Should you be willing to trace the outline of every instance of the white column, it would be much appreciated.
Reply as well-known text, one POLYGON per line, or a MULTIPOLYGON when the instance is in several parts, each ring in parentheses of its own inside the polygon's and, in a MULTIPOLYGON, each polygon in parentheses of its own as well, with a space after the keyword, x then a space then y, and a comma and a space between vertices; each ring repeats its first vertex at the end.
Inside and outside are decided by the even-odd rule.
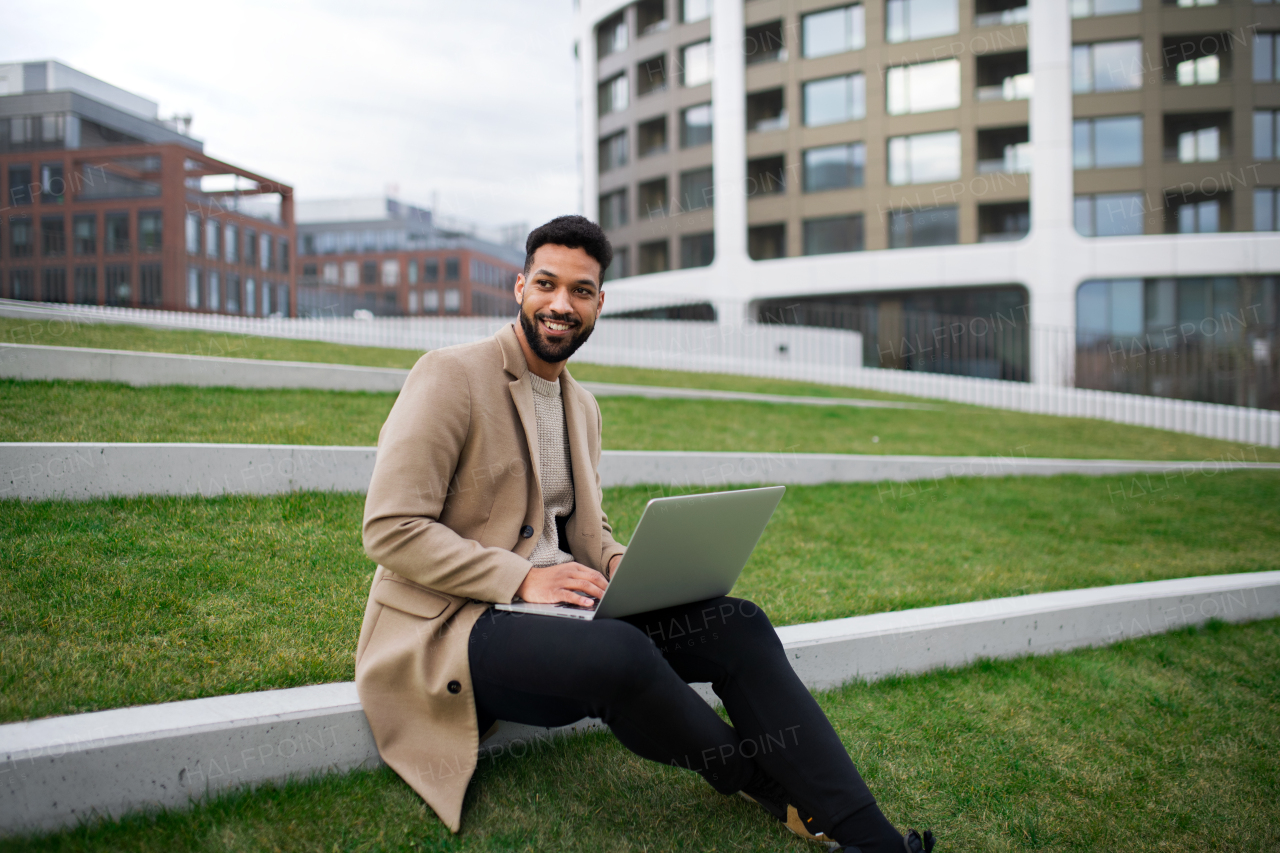
POLYGON ((744 30, 743 0, 718 0, 714 3, 711 28, 714 63, 712 87, 713 97, 713 147, 715 192, 714 211, 715 255, 713 275, 716 290, 723 296, 733 296, 735 282, 747 264, 745 172, 745 69, 742 45, 744 30))
POLYGON ((596 41, 594 35, 594 17, 582 10, 577 18, 578 71, 580 147, 579 169, 582 197, 581 215, 598 222, 598 206, 597 87, 597 68, 596 41))
MULTIPOLYGON (((1030 107, 1030 138, 1033 148, 1033 167, 1030 190, 1032 226, 1028 237, 1030 316, 1032 326, 1074 327, 1075 317, 1075 279, 1089 249, 1073 228, 1072 101, 1071 76, 1071 21, 1068 3, 1058 0, 1030 0, 1028 59, 1034 86, 1030 107)), ((1070 384, 1073 358, 1059 351, 1065 344, 1040 336, 1032 340, 1031 369, 1033 382, 1054 385, 1070 384)))

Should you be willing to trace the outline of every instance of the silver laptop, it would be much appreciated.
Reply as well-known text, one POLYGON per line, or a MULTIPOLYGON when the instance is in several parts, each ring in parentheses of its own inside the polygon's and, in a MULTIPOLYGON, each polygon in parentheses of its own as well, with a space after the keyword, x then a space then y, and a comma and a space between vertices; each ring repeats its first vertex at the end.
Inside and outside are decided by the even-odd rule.
POLYGON ((652 499, 648 502, 627 549, 601 599, 592 607, 521 602, 495 605, 500 610, 580 619, 615 618, 726 595, 732 588, 786 489, 783 485, 759 488, 652 499))

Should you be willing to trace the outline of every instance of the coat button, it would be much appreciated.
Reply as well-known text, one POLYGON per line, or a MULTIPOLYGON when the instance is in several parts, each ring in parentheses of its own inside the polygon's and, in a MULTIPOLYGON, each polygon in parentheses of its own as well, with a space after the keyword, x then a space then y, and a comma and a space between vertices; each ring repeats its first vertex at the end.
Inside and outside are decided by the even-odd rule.
POLYGON ((461 689, 461 685, 459 681, 454 680, 449 682, 447 686, 447 690, 452 694, 456 694, 460 693, 461 689))
POLYGON ((529 525, 526 525, 521 528, 520 534, 522 538, 527 539, 532 537, 534 533, 533 527, 529 525))

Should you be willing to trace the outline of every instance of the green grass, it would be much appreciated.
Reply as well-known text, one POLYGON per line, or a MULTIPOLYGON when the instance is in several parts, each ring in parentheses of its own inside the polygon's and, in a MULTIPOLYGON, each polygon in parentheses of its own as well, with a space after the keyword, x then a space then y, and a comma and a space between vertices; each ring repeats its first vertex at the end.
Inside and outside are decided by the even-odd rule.
MULTIPOLYGON (((599 400, 604 420, 604 447, 614 449, 949 455, 978 455, 1175 460, 1230 459, 1280 462, 1280 450, 1089 419, 1056 417, 947 404, 934 411, 824 407, 727 401, 603 397, 599 400)), ((395 395, 314 391, 171 387, 134 388, 110 383, 31 382, 0 380, 0 441, 185 441, 373 445, 395 395)))
MULTIPOLYGON (((271 497, 118 499, 98 502, 0 503, 0 722, 353 678, 353 652, 373 566, 363 555, 359 539, 361 495, 301 494, 271 497)), ((846 484, 790 488, 734 592, 760 603, 779 625, 1011 595, 1154 579, 1280 569, 1280 477, 1271 472, 1236 472, 1174 480, 1153 496, 1136 495, 1131 481, 1077 477, 945 480, 927 492, 904 493, 901 486, 846 484)), ((608 489, 605 503, 622 541, 627 541, 647 498, 659 493, 641 488, 608 489)))
MULTIPOLYGON (((1280 848, 1280 619, 1243 626, 1210 626, 1049 657, 979 663, 964 669, 843 687, 817 696, 891 821, 900 826, 933 827, 943 851, 1262 851, 1280 848)), ((6 849, 22 853, 121 850, 155 853, 259 851, 813 851, 746 801, 719 796, 690 772, 638 760, 606 733, 538 746, 524 755, 482 761, 468 793, 462 833, 454 838, 403 782, 387 769, 226 795, 190 811, 135 817, 49 836, 8 840, 6 849)))
POLYGON ((142 326, 86 323, 74 319, 26 320, 0 317, 0 341, 8 343, 95 348, 219 357, 346 364, 372 367, 411 368, 423 351, 334 344, 326 342, 187 330, 156 329, 142 326))

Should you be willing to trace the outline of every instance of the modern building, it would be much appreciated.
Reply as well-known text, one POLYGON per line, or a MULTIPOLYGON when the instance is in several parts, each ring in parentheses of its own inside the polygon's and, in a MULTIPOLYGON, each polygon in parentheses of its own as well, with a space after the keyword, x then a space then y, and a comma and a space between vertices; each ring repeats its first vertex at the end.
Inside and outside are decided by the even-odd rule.
POLYGON ((300 263, 299 302, 301 313, 308 316, 349 316, 361 309, 379 316, 428 315, 484 316, 514 315, 516 309, 512 288, 525 260, 523 250, 435 224, 431 210, 383 197, 298 202, 297 210, 300 263))
POLYGON ((637 316, 699 316, 844 326, 863 331, 866 364, 1090 387, 1280 408, 1277 326, 1280 266, 1280 3, 1244 0, 580 0, 576 48, 580 69, 583 208, 606 228, 617 249, 615 301, 637 316))
POLYGON ((202 143, 188 134, 189 119, 160 120, 157 104, 51 60, 0 66, 0 296, 14 299, 254 315, 291 315, 294 311, 292 187, 204 155, 202 143))

